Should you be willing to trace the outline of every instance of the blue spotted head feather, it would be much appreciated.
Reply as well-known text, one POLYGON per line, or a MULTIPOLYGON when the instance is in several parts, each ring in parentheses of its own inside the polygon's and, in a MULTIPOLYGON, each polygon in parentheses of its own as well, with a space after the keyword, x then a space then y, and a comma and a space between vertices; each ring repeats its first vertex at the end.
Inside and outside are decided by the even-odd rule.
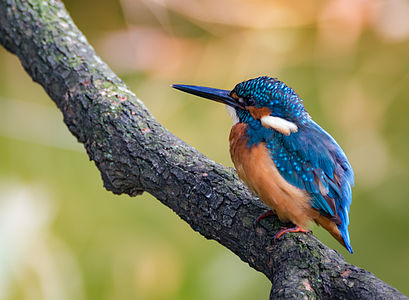
POLYGON ((278 79, 264 76, 242 82, 236 85, 232 92, 245 101, 245 104, 249 106, 253 105, 257 107, 269 107, 272 115, 289 120, 290 121, 303 124, 309 119, 309 116, 305 110, 302 99, 298 96, 294 90, 278 79))

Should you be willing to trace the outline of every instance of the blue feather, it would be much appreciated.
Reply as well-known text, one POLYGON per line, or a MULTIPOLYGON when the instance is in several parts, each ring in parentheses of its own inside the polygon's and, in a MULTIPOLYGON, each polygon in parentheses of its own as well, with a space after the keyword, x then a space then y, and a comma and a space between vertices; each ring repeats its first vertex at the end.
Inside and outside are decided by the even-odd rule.
POLYGON ((321 193, 319 185, 314 179, 316 176, 321 183, 323 188, 327 190, 330 198, 334 199, 336 212, 342 222, 338 227, 343 237, 348 250, 352 253, 348 230, 349 220, 348 215, 351 202, 351 185, 353 185, 354 178, 352 169, 343 151, 331 136, 321 128, 318 124, 311 120, 300 126, 298 132, 286 136, 276 131, 269 129, 263 127, 259 121, 254 119, 249 115, 247 115, 249 125, 247 134, 248 138, 248 146, 262 142, 266 143, 272 159, 275 163, 281 175, 290 183, 299 188, 308 192, 311 197, 311 205, 320 212, 325 215, 333 216, 336 214, 321 193), (336 175, 338 182, 334 179, 336 175))
POLYGON ((319 187, 310 180, 315 175, 320 180, 324 189, 328 190, 328 196, 334 199, 336 212, 341 221, 338 227, 343 237, 348 250, 352 253, 352 249, 350 245, 350 239, 348 231, 349 219, 348 215, 351 202, 351 186, 354 182, 354 178, 352 169, 343 151, 331 136, 326 132, 314 121, 310 121, 299 127, 299 131, 288 136, 276 132, 274 140, 267 141, 270 144, 274 144, 270 152, 272 159, 278 159, 276 149, 289 154, 296 163, 297 168, 293 168, 294 174, 290 177, 282 174, 288 182, 300 188, 300 177, 305 189, 311 196, 312 206, 325 214, 335 215, 330 206, 321 193, 319 187), (297 165, 302 164, 300 169, 297 165), (334 176, 336 176, 338 182, 336 181, 334 176))

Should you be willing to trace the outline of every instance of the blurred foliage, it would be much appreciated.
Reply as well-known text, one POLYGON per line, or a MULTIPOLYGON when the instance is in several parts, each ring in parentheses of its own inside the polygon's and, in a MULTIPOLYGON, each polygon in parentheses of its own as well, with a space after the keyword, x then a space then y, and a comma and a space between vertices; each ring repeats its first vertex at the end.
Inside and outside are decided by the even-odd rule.
MULTIPOLYGON (((222 106, 185 95, 168 88, 171 83, 199 84, 228 89, 243 80, 260 75, 277 76, 295 89, 303 98, 310 114, 339 141, 350 159, 356 174, 356 186, 353 191, 350 232, 355 255, 350 255, 319 227, 313 231, 323 242, 344 254, 349 262, 368 270, 408 295, 409 241, 407 230, 409 223, 409 161, 407 151, 409 145, 408 106, 409 83, 409 2, 402 0, 266 1, 228 0, 224 1, 148 0, 89 1, 67 0, 66 5, 76 23, 103 58, 144 102, 159 121, 180 137, 214 160, 231 166, 227 140, 231 123, 222 106)), ((269 283, 264 276, 245 265, 234 255, 214 241, 208 241, 192 230, 172 212, 148 194, 135 198, 113 195, 103 189, 99 173, 82 148, 64 127, 61 114, 40 87, 26 75, 15 57, 0 48, 0 299, 268 299, 269 283)))

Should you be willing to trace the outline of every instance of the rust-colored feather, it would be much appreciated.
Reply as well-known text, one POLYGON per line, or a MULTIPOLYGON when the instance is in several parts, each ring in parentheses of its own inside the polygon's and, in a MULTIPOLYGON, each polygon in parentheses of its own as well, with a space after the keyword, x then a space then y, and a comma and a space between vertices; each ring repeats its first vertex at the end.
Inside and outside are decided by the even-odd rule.
POLYGON ((271 110, 270 109, 266 107, 258 108, 254 106, 247 106, 246 108, 255 119, 260 119, 264 116, 267 116, 271 114, 271 110))

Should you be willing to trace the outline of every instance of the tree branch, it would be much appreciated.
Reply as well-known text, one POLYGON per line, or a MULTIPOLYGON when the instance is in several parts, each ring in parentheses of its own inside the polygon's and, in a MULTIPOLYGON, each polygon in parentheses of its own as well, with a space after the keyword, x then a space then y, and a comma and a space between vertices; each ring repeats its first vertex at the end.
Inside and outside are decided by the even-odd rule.
POLYGON ((95 163, 101 173, 105 188, 116 194, 124 193, 134 196, 146 191, 173 210, 195 230, 209 239, 214 239, 232 251, 253 268, 265 274, 272 281, 271 299, 284 298, 408 299, 398 291, 375 277, 372 273, 347 263, 340 254, 324 245, 311 235, 287 234, 274 245, 270 244, 273 234, 282 226, 276 218, 272 218, 255 231, 253 221, 265 208, 238 179, 235 172, 212 161, 173 135, 156 121, 143 104, 95 53, 83 35, 76 27, 59 0, 0 0, 0 43, 8 50, 17 55, 28 74, 42 86, 64 115, 64 121, 74 136, 84 145, 89 156, 95 163))

